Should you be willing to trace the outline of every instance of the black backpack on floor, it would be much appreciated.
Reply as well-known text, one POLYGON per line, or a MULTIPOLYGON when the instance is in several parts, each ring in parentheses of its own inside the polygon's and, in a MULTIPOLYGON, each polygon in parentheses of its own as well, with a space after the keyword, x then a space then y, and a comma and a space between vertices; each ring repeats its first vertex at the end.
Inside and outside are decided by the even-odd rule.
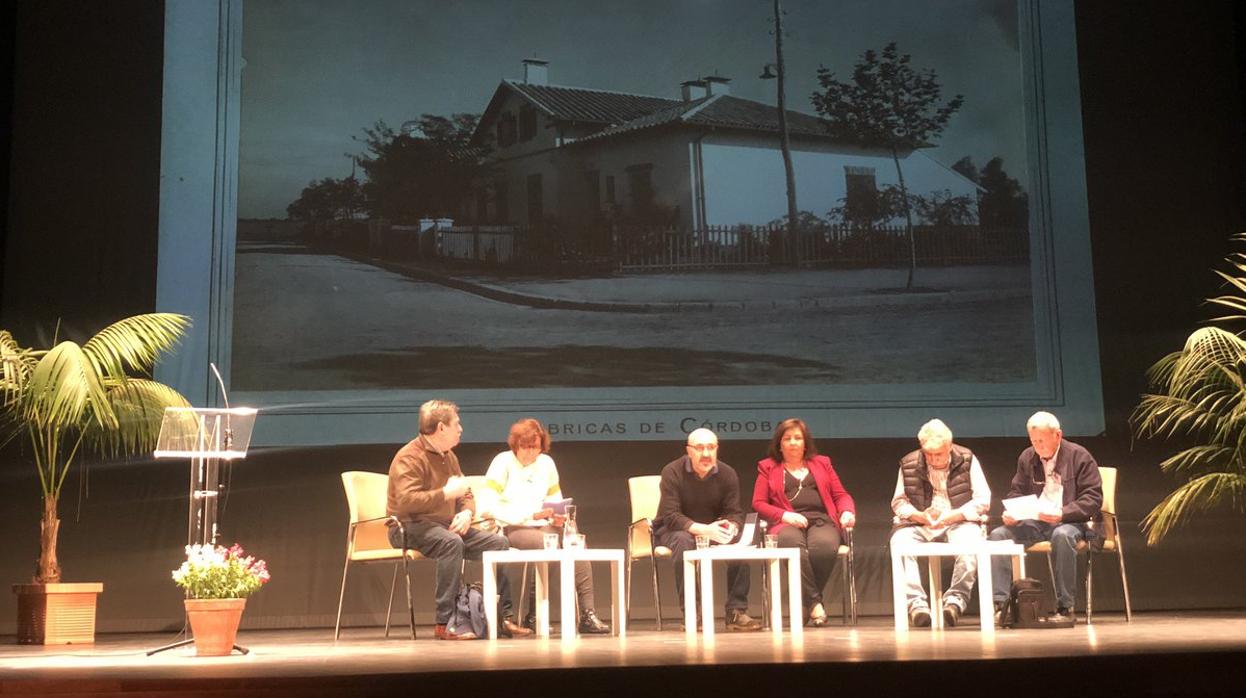
POLYGON ((1009 595, 1004 604, 1001 612, 1000 625, 1006 628, 1028 628, 1047 627, 1041 624, 1041 606, 1044 593, 1042 583, 1036 579, 1025 578, 1013 581, 1009 595))

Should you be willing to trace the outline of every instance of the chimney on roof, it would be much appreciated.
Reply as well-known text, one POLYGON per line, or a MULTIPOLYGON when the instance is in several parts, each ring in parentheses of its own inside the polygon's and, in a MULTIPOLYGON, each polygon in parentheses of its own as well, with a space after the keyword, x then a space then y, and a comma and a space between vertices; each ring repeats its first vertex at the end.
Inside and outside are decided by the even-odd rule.
POLYGON ((703 98, 707 96, 707 86, 704 80, 687 80, 680 84, 682 100, 686 102, 694 101, 703 98))
POLYGON ((706 76, 701 79, 706 85, 706 91, 708 96, 723 95, 731 94, 729 86, 730 79, 715 75, 713 76, 706 76))
POLYGON ((539 85, 543 86, 548 84, 548 61, 534 58, 523 59, 524 73, 524 84, 539 85))

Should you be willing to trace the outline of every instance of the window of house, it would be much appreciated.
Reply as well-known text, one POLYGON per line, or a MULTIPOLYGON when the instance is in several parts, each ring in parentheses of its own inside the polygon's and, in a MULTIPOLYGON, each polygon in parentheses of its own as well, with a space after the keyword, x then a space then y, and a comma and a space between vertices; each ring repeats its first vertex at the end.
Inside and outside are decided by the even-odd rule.
POLYGON ((529 225, 541 225, 543 218, 543 205, 542 174, 529 174, 526 180, 527 186, 527 217, 529 225))
POLYGON ((499 117, 497 125, 497 139, 499 147, 506 147, 516 142, 516 120, 514 114, 509 111, 503 111, 499 117))
POLYGON ((850 166, 845 166, 846 194, 844 204, 844 218, 846 222, 868 224, 877 221, 880 215, 879 200, 874 168, 850 166))
POLYGON ((654 203, 654 191, 652 181, 653 164, 646 163, 627 167, 630 202, 632 209, 637 212, 648 211, 654 203))
POLYGON ((519 141, 527 141, 535 137, 537 130, 537 115, 535 109, 530 105, 524 105, 520 107, 519 116, 519 141))

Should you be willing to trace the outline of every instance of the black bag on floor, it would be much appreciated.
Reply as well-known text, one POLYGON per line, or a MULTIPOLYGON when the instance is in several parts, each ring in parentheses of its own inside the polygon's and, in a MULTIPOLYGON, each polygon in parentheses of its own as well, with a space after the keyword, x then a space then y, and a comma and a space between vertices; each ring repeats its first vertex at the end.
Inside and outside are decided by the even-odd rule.
POLYGON ((1026 578, 1013 581, 1009 595, 1005 602, 1001 612, 1000 625, 1007 628, 1028 628, 1047 627, 1040 624, 1041 614, 1041 605, 1044 592, 1042 583, 1036 579, 1026 578))

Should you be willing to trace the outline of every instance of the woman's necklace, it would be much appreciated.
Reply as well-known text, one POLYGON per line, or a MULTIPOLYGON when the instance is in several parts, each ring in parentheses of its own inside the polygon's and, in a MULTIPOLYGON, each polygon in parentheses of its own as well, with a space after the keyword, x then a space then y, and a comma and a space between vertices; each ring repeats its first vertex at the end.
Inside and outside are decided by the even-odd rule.
POLYGON ((784 466, 788 473, 797 481, 798 485, 796 492, 789 498, 789 502, 795 500, 799 495, 803 489, 803 485, 808 473, 808 468, 802 463, 797 469, 791 469, 785 462, 784 466))

